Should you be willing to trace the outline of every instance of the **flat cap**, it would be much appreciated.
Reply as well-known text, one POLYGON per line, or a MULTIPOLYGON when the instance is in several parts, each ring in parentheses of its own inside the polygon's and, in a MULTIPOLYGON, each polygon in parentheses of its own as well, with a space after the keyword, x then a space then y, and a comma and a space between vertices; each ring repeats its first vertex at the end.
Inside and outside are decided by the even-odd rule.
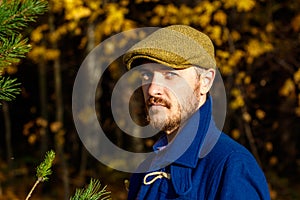
POLYGON ((209 68, 216 68, 216 63, 214 53, 214 47, 212 42, 208 36, 201 32, 189 26, 183 25, 172 25, 167 27, 159 29, 148 36, 130 48, 123 56, 123 60, 128 70, 138 65, 140 60, 148 60, 162 64, 176 69, 180 69, 187 68, 191 66, 197 66, 208 69, 209 68))

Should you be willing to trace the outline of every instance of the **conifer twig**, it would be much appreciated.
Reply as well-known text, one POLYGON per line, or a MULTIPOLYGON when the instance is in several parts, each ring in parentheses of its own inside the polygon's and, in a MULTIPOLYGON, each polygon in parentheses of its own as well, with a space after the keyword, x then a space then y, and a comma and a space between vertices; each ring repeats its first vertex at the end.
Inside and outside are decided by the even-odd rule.
MULTIPOLYGON (((20 93, 21 91, 21 89, 19 87, 20 83, 16 82, 17 79, 12 79, 9 77, 0 77, 0 99, 6 101, 10 101, 15 99, 16 95, 20 93)), ((1 101, 0 104, 1 106, 1 101)))
POLYGON ((69 199, 72 200, 99 200, 101 197, 101 200, 107 200, 111 199, 109 191, 106 191, 106 186, 101 189, 101 184, 99 180, 95 179, 91 179, 89 185, 84 189, 77 189, 74 196, 69 199))
POLYGON ((46 152, 46 155, 44 161, 37 167, 37 171, 36 173, 37 179, 35 183, 28 194, 25 200, 28 200, 31 196, 33 192, 39 183, 42 182, 46 181, 50 178, 47 177, 52 174, 52 170, 51 169, 52 163, 55 157, 55 154, 53 150, 49 150, 51 151, 46 152))

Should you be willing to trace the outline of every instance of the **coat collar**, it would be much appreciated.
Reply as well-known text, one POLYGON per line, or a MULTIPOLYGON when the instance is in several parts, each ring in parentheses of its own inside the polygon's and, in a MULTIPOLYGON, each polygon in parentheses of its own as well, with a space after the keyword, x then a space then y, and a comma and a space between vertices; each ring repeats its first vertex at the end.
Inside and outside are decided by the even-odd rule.
POLYGON ((202 158, 206 156, 210 151, 216 143, 220 135, 221 131, 216 128, 212 115, 212 98, 210 95, 207 100, 195 114, 189 119, 184 127, 179 132, 170 144, 167 143, 167 137, 163 136, 154 146, 154 150, 156 150, 157 154, 154 159, 153 164, 151 168, 157 169, 170 164, 182 166, 190 168, 195 168, 198 162, 198 158, 202 158), (163 150, 158 150, 162 147, 164 147, 163 150))

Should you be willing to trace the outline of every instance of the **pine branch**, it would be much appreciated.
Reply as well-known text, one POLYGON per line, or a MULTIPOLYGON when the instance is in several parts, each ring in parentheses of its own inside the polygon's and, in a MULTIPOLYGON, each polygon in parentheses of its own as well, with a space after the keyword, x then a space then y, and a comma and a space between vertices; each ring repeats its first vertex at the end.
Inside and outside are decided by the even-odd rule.
POLYGON ((50 152, 46 152, 45 158, 43 162, 37 167, 37 174, 36 172, 37 179, 35 183, 28 194, 25 200, 28 200, 31 196, 33 192, 37 186, 40 182, 43 182, 48 180, 48 176, 52 174, 52 170, 51 169, 53 161, 55 157, 55 154, 53 150, 48 151, 50 152))
POLYGON ((37 16, 43 14, 47 9, 48 4, 47 1, 43 0, 2 0, 2 2, 0 2, 0 36, 3 37, 19 33, 19 31, 26 27, 27 27, 29 22, 33 22, 36 20, 37 16))
POLYGON ((110 192, 106 191, 106 186, 101 189, 101 185, 100 181, 95 179, 91 179, 89 185, 84 189, 77 189, 74 196, 69 199, 72 200, 99 200, 101 197, 101 200, 106 200, 111 199, 110 194, 110 192))
MULTIPOLYGON (((15 99, 17 94, 18 94, 22 91, 21 90, 19 87, 20 83, 16 82, 18 80, 16 79, 12 79, 9 77, 0 77, 0 99, 6 101, 11 101, 15 99)), ((1 106, 1 102, 0 104, 1 106)))
POLYGON ((28 43, 27 45, 28 39, 23 39, 22 41, 22 36, 20 35, 17 36, 13 34, 10 38, 5 38, 0 36, 0 38, 2 41, 2 46, 0 49, 0 68, 2 67, 6 67, 16 63, 20 62, 20 59, 25 57, 25 54, 29 52, 31 48, 31 47, 28 43))
POLYGON ((36 175, 38 179, 39 179, 43 182, 48 180, 48 176, 52 174, 51 168, 53 160, 54 160, 55 156, 55 154, 53 150, 46 152, 46 155, 44 161, 37 167, 37 171, 36 175))
MULTIPOLYGON (((31 47, 28 43, 28 39, 22 39, 21 31, 29 25, 29 22, 34 22, 38 16, 36 15, 40 15, 47 11, 48 3, 46 0, 0 0, 0 70, 13 64, 17 64, 31 49, 31 47)), ((6 78, 2 78, 0 73, 0 100, 10 101, 14 99, 16 95, 20 93, 20 89, 16 87, 20 84, 15 82, 17 80, 6 78)))

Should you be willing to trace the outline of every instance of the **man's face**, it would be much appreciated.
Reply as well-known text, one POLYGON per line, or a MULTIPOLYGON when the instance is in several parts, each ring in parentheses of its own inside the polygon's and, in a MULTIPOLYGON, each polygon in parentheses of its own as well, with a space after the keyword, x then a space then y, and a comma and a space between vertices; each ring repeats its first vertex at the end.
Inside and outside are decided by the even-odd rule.
POLYGON ((143 85, 142 88, 146 104, 146 106, 150 123, 153 127, 166 132, 167 133, 171 133, 177 130, 183 122, 184 123, 200 106, 200 83, 199 76, 196 72, 195 67, 191 67, 184 69, 177 70, 155 63, 148 63, 143 65, 140 70, 143 85))

